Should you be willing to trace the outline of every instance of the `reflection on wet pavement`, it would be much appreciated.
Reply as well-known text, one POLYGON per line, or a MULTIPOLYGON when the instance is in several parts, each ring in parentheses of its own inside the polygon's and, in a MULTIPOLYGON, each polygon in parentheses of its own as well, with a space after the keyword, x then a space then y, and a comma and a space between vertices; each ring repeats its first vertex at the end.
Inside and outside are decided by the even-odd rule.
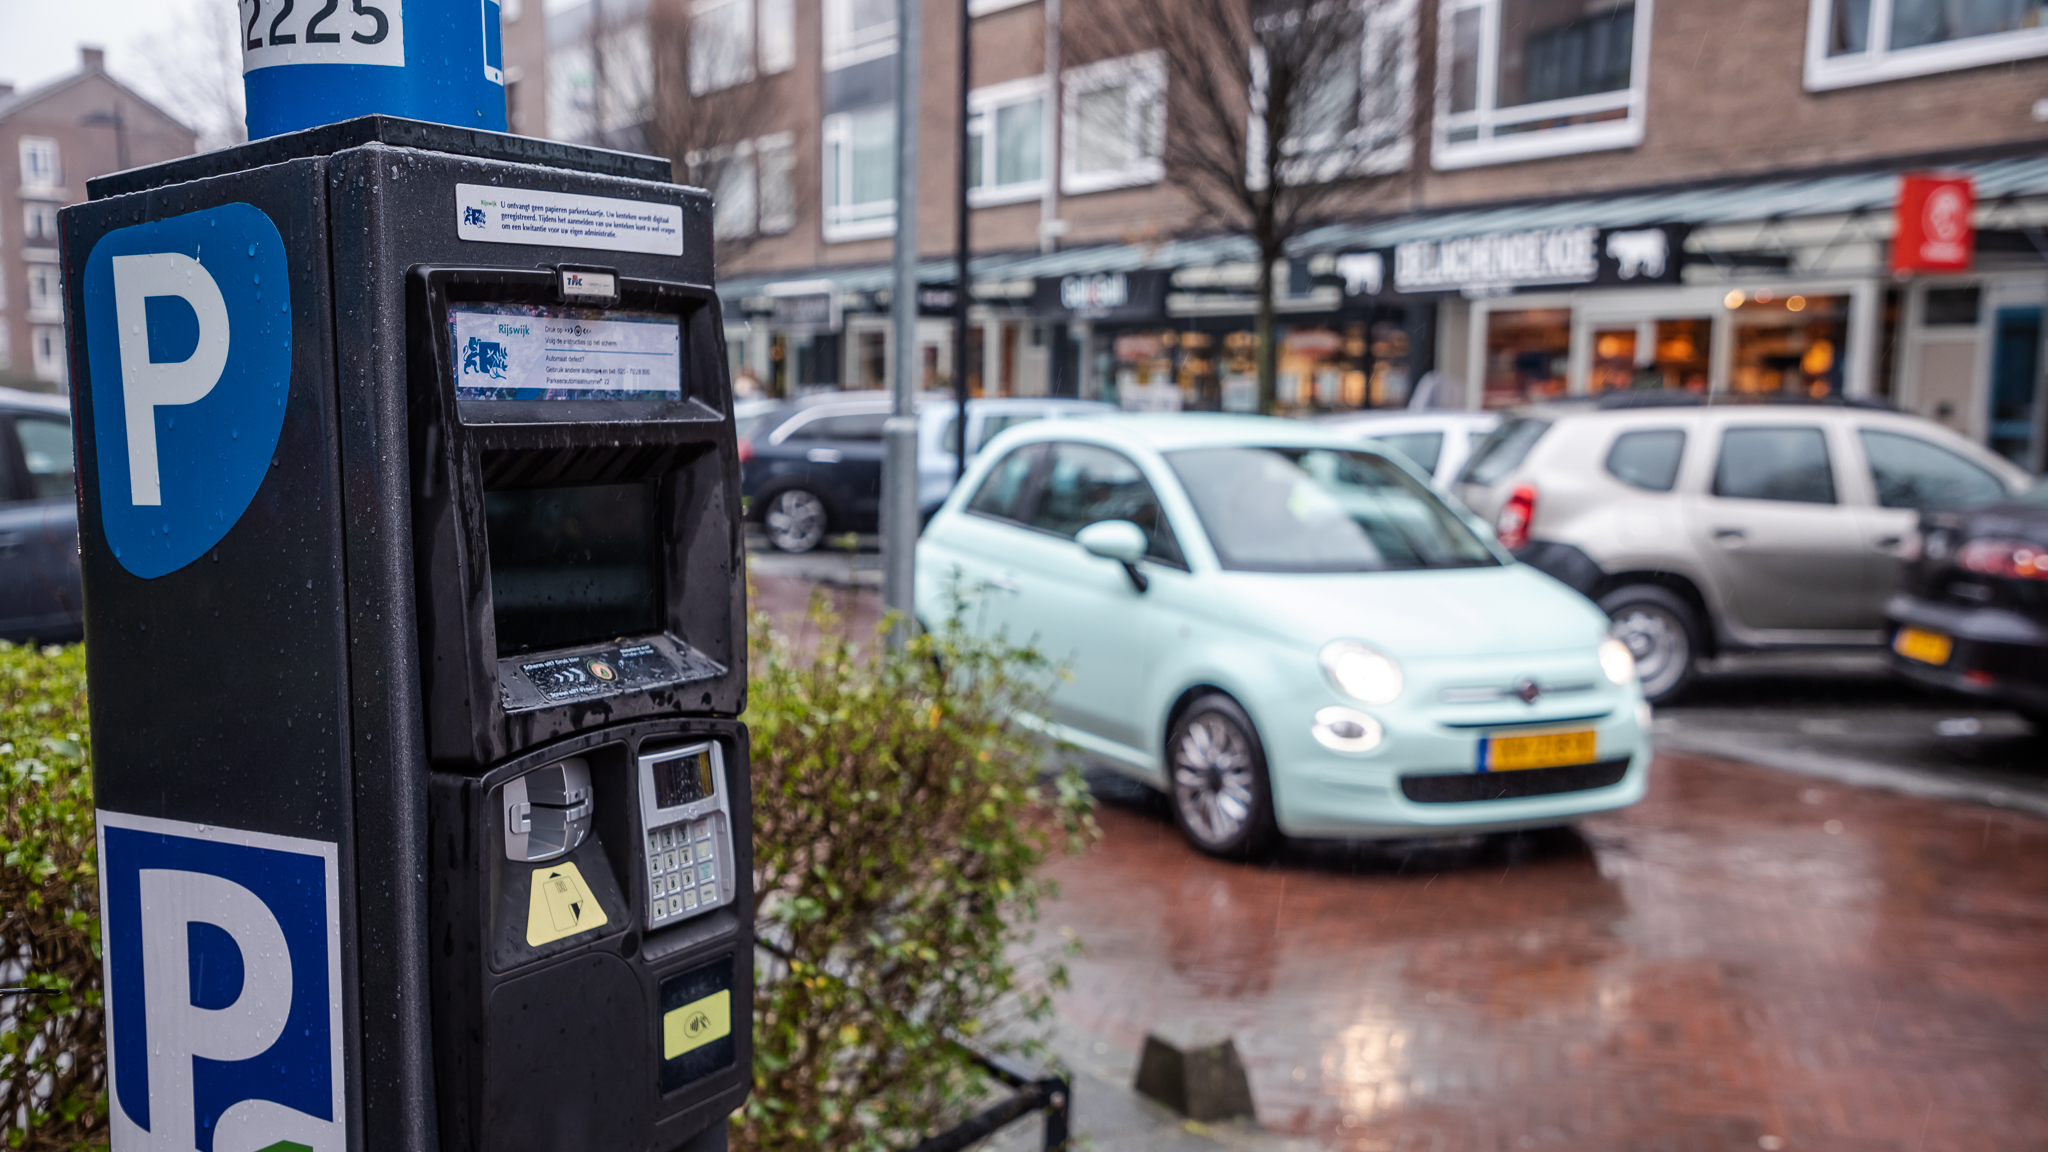
POLYGON ((1100 812, 1104 841, 1089 855, 1052 864, 1065 890, 1043 923, 1075 931, 1084 945, 1058 1009, 1066 1022, 1135 1050, 1152 1024, 1188 1015, 1233 1029, 1266 1126, 1346 1149, 2036 1149, 2048 1147, 2048 822, 2012 812, 1857 790, 1712 759, 1663 755, 1646 803, 1571 831, 1445 847, 1305 846, 1255 868, 1205 859, 1186 848, 1157 804, 1115 788, 1100 812))

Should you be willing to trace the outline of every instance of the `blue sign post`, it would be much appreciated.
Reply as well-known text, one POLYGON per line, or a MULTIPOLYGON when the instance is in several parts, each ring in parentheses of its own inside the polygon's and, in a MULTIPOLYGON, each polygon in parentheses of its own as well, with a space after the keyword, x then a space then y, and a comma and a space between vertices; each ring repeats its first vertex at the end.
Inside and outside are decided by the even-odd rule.
POLYGON ((297 131, 364 115, 379 114, 501 132, 507 128, 499 0, 240 0, 239 38, 242 45, 249 134, 252 139, 297 131))

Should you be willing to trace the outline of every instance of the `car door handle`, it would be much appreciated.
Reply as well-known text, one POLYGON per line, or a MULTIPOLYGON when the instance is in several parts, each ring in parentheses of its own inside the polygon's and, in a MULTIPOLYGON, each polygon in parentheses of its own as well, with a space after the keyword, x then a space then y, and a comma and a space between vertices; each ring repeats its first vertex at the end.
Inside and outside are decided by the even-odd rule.
POLYGON ((841 462, 844 454, 839 450, 826 448, 812 448, 806 454, 806 458, 810 463, 819 464, 835 464, 841 462))
POLYGON ((1747 534, 1745 529, 1729 527, 1720 527, 1712 530, 1712 537, 1718 541, 1739 541, 1745 539, 1747 534))
POLYGON ((1014 578, 1004 575, 990 576, 986 582, 987 587, 992 589, 1010 593, 1021 593, 1021 585, 1014 578))
POLYGON ((1903 543, 1903 535, 1886 535, 1878 538, 1875 543, 1878 549, 1883 552, 1892 553, 1897 551, 1903 543))

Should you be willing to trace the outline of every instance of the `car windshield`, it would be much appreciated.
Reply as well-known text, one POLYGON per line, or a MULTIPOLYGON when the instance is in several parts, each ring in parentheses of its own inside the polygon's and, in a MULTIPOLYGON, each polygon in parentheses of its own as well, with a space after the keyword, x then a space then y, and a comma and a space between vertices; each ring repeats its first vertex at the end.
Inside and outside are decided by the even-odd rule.
POLYGON ((1465 466, 1459 482, 1491 486, 1519 465, 1550 426, 1548 421, 1534 418, 1521 418, 1508 421, 1497 428, 1477 447, 1465 466))
POLYGON ((1452 510, 1402 468, 1372 452, 1300 447, 1237 446, 1170 451, 1166 457, 1186 489, 1223 567, 1234 570, 1276 572, 1353 572, 1489 566, 1499 563, 1492 551, 1452 510))

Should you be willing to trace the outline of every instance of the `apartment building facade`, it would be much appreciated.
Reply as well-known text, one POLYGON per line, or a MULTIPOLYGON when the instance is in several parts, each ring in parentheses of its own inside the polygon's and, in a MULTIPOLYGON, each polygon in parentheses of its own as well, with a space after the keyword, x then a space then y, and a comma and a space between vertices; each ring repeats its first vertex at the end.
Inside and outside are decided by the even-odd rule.
POLYGON ((82 48, 79 71, 21 94, 0 83, 0 382, 60 392, 68 380, 57 215, 62 206, 84 200, 86 180, 102 174, 189 154, 196 147, 197 134, 107 74, 100 49, 82 48))
MULTIPOLYGON (((1362 0, 1357 74, 1342 89, 1366 117, 1400 109, 1402 144, 1343 213, 1293 238, 1281 280, 1280 407, 1300 414, 1402 403, 1431 372, 1435 396, 1478 408, 1624 387, 1873 396, 1942 420, 2037 470, 2043 467, 2042 344, 2048 300, 2048 31, 2038 4, 1978 0, 1362 0), (1900 174, 1932 168, 1971 179, 1976 252, 1965 269, 1938 275, 1895 275, 1890 257, 1900 174)), ((936 289, 952 283, 960 21, 969 20, 970 333, 957 355, 943 292, 920 293, 922 385, 942 385, 960 364, 977 393, 1096 395, 1136 407, 1248 407, 1256 261, 1243 238, 1204 232, 1161 143, 1188 122, 1163 62, 1144 54, 1095 60, 1076 22, 1101 7, 1161 0, 925 0, 920 98, 919 278, 936 289)), ((692 149, 684 166, 720 198, 720 275, 736 372, 772 394, 886 383, 894 212, 895 0, 631 0, 674 9, 688 37, 651 46, 638 83, 686 83, 693 94, 755 91, 726 142, 692 149)))

